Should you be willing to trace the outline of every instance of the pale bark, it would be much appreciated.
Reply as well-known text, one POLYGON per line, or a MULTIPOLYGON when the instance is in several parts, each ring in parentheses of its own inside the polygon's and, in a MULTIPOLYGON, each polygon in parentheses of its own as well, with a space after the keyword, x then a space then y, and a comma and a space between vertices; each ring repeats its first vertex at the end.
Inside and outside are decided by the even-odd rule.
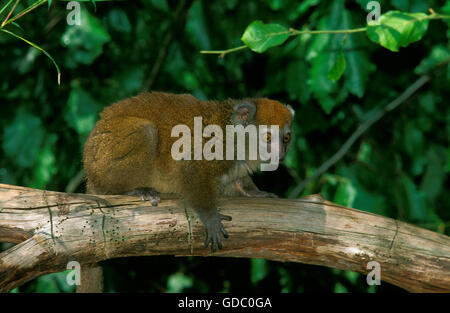
POLYGON ((202 224, 192 211, 186 209, 175 199, 163 200, 157 208, 130 196, 99 196, 53 192, 0 184, 0 242, 10 242, 18 244, 0 254, 0 291, 8 291, 25 282, 44 274, 65 270, 69 261, 76 261, 83 265, 119 257, 151 255, 250 257, 281 261, 300 262, 366 273, 368 261, 377 261, 381 266, 381 279, 411 291, 450 292, 450 237, 388 218, 334 204, 316 195, 297 200, 249 198, 222 198, 219 205, 221 213, 232 216, 233 220, 224 224, 231 238, 223 240, 224 249, 213 253, 203 247, 205 231, 202 224))

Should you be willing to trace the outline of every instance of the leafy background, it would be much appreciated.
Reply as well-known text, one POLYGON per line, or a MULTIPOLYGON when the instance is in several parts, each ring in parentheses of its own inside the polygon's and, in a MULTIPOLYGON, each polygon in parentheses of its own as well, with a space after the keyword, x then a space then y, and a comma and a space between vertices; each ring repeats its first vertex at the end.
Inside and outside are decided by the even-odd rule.
MULTIPOLYGON (((366 120, 375 108, 385 106, 415 81, 421 73, 450 56, 448 23, 442 21, 431 21, 427 32, 422 40, 393 52, 371 42, 364 33, 348 35, 304 35, 290 38, 282 45, 259 55, 246 49, 224 56, 199 54, 199 50, 224 49, 242 45, 240 39, 248 24, 255 20, 301 29, 346 29, 366 26, 366 1, 301 1, 261 0, 236 1, 195 0, 189 10, 184 24, 175 33, 152 89, 179 93, 188 92, 202 99, 217 99, 265 96, 290 104, 296 111, 293 145, 285 164, 275 172, 256 174, 255 181, 260 188, 285 196, 303 179, 310 175, 340 147, 362 121, 366 120), (344 58, 347 65, 340 80, 335 79, 342 67, 334 66, 344 58)), ((161 0, 120 2, 96 2, 96 8, 91 4, 82 4, 82 26, 67 26, 65 2, 53 1, 49 10, 45 5, 18 20, 22 29, 13 30, 46 49, 61 67, 62 79, 58 87, 56 71, 49 59, 35 49, 8 35, 0 32, 0 182, 43 189, 64 191, 80 170, 83 144, 103 108, 111 103, 136 94, 146 85, 166 36, 173 25, 177 1, 161 0)), ((348 152, 345 157, 320 178, 308 184, 302 195, 321 192, 325 198, 343 205, 394 218, 449 235, 450 217, 450 119, 449 92, 450 66, 433 73, 431 81, 412 98, 371 127, 348 152)), ((105 260, 105 291, 110 292, 194 292, 302 292, 315 291, 338 292, 403 292, 398 288, 383 282, 381 286, 368 286, 362 274, 303 264, 271 262, 259 259, 239 259, 160 256, 105 260)), ((443 14, 450 14, 450 1, 394 0, 380 1, 382 13, 391 10, 426 13, 429 7, 443 14)), ((74 292, 73 287, 66 285, 64 272, 43 276, 15 289, 14 292, 74 292)), ((20 1, 19 10, 34 1, 20 1)), ((80 184, 75 192, 85 192, 84 184, 80 184)), ((2 250, 11 245, 2 243, 2 250)))

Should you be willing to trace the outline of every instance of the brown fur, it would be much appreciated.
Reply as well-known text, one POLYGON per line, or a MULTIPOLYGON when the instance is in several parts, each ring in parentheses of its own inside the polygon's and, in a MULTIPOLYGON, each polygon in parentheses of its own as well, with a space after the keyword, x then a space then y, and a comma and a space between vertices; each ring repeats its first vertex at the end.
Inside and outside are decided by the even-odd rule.
MULTIPOLYGON (((180 193, 186 196, 187 189, 194 185, 205 193, 210 192, 215 195, 218 179, 232 170, 236 161, 209 161, 205 160, 193 161, 176 161, 171 158, 171 145, 179 138, 171 136, 172 127, 178 124, 184 124, 193 129, 193 118, 201 115, 203 119, 203 127, 209 124, 220 125, 225 131, 225 125, 230 124, 233 107, 238 101, 234 100, 216 101, 202 101, 188 94, 177 95, 159 92, 145 93, 118 102, 104 109, 99 120, 86 142, 84 152, 84 165, 87 176, 88 193, 119 194, 141 187, 151 187, 162 193, 180 193)), ((276 124, 282 126, 291 122, 291 112, 279 102, 267 99, 246 99, 245 101, 253 101, 257 107, 255 124, 276 124)), ((244 176, 245 172, 239 171, 236 178, 244 176)), ((254 164, 252 170, 259 165, 254 164)))
MULTIPOLYGON (((106 194, 123 194, 145 188, 150 188, 161 193, 174 193, 181 194, 187 206, 196 210, 207 229, 207 246, 210 241, 213 252, 216 247, 222 248, 220 234, 227 235, 220 221, 232 219, 218 213, 216 207, 218 194, 231 195, 246 194, 244 195, 271 196, 271 194, 259 191, 248 175, 259 167, 259 161, 219 160, 193 160, 193 151, 190 160, 177 161, 172 158, 171 149, 178 137, 171 137, 172 128, 176 125, 185 124, 191 129, 191 143, 194 144, 194 117, 202 117, 202 127, 213 124, 222 127, 225 142, 226 134, 226 125, 251 123, 257 125, 279 125, 280 129, 292 123, 292 112, 280 102, 268 99, 254 99, 215 101, 202 101, 188 94, 179 95, 157 92, 145 93, 118 102, 104 109, 99 120, 92 131, 85 145, 83 160, 87 178, 87 193, 106 194), (255 192, 249 194, 245 189, 255 192)), ((210 139, 202 138, 203 144, 210 139)), ((224 153, 227 148, 224 141, 224 153)))

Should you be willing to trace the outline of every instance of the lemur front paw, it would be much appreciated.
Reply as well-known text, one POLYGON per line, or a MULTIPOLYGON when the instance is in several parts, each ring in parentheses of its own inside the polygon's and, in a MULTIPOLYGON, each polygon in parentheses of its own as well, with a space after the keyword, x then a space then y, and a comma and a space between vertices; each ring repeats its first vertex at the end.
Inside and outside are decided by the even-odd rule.
POLYGON ((144 201, 148 200, 151 202, 152 206, 157 206, 160 202, 161 201, 159 192, 158 192, 152 188, 148 187, 141 187, 143 188, 138 188, 128 192, 125 193, 128 195, 135 196, 139 196, 143 202, 144 201))
POLYGON ((204 220, 204 222, 206 229, 206 238, 204 246, 206 248, 211 242, 211 252, 215 252, 217 247, 222 250, 221 234, 223 234, 224 238, 228 238, 228 234, 222 224, 221 220, 231 221, 233 217, 224 215, 217 213, 216 215, 204 220))

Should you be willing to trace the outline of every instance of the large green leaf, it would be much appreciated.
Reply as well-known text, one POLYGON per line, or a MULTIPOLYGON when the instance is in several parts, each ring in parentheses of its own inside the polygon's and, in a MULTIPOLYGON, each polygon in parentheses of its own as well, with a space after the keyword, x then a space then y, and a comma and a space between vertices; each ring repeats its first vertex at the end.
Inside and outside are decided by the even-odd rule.
POLYGON ((436 45, 438 46, 434 46, 432 50, 430 55, 422 60, 420 64, 415 68, 415 73, 419 74, 423 74, 425 73, 442 62, 446 62, 450 57, 450 52, 449 48, 443 45, 436 45))
POLYGON ((57 134, 49 134, 44 141, 45 142, 38 155, 36 164, 34 168, 34 176, 30 186, 31 187, 40 189, 45 188, 52 178, 57 172, 57 168, 56 159, 53 149, 55 145, 57 138, 57 134))
POLYGON ((430 1, 426 0, 391 0, 391 2, 392 6, 401 11, 410 12, 425 12, 431 6, 430 1))
MULTIPOLYGON (((313 38, 307 54, 307 59, 311 62, 310 79, 310 87, 314 97, 318 100, 321 107, 326 113, 330 113, 333 108, 346 99, 348 93, 361 97, 364 95, 369 76, 375 67, 370 61, 367 52, 359 47, 367 45, 367 39, 361 34, 353 34, 349 35, 341 34, 335 35, 318 35, 313 38), (342 70, 345 79, 341 88, 341 82, 337 81, 342 75, 342 70), (339 54, 344 54, 345 61, 339 54), (344 68, 344 61, 346 65, 344 68)), ((350 29, 354 27, 351 18, 350 13, 345 7, 343 1, 334 1, 329 9, 329 13, 319 20, 318 29, 350 29)))
POLYGON ((66 278, 70 271, 68 270, 62 272, 43 275, 36 279, 35 284, 36 282, 36 292, 41 293, 46 293, 67 292, 75 292, 75 286, 71 286, 67 284, 66 278))
POLYGON ((299 102, 305 103, 309 100, 310 96, 310 90, 307 83, 308 79, 307 75, 308 71, 307 63, 303 60, 299 59, 292 62, 289 65, 286 72, 286 91, 288 91, 291 99, 297 99, 301 101, 299 102))
POLYGON ((328 78, 334 82, 340 79, 340 78, 344 72, 346 67, 346 62, 345 57, 343 53, 340 53, 337 57, 335 63, 331 69, 328 73, 328 78))
POLYGON ((425 13, 406 13, 398 11, 388 11, 379 18, 379 25, 371 24, 367 26, 367 34, 369 39, 392 51, 397 52, 400 47, 405 47, 414 42, 420 40, 427 30, 429 22, 425 13))
POLYGON ((204 12, 201 2, 195 2, 192 6, 189 13, 191 17, 186 23, 186 32, 189 36, 190 40, 203 50, 209 50, 211 47, 207 24, 205 19, 204 12))
POLYGON ((341 179, 337 188, 333 201, 338 204, 349 207, 353 207, 353 204, 355 199, 358 192, 356 188, 349 179, 341 179))
POLYGON ((260 281, 264 279, 267 275, 269 271, 269 269, 267 260, 263 259, 258 259, 254 258, 252 259, 251 260, 251 280, 253 284, 256 284, 260 281))
POLYGON ((394 193, 397 206, 399 211, 407 214, 406 218, 410 221, 419 222, 423 223, 426 222, 430 222, 439 221, 439 219, 426 203, 426 194, 417 188, 413 181, 407 176, 407 175, 403 174, 397 179, 397 183, 394 188, 394 193))
POLYGON ((9 157, 16 165, 23 167, 31 167, 34 163, 38 155, 39 150, 44 134, 41 121, 39 118, 27 112, 21 111, 16 116, 12 122, 5 128, 3 142, 3 148, 5 155, 9 157))
POLYGON ((276 11, 281 9, 286 5, 286 1, 280 0, 264 0, 264 1, 272 10, 276 11))
POLYGON ((442 147, 433 146, 427 153, 427 168, 424 175, 420 186, 420 190, 423 191, 428 198, 433 199, 437 197, 441 192, 444 182, 446 178, 445 169, 446 161, 445 149, 442 147))
POLYGON ((303 0, 305 1, 301 1, 294 11, 292 11, 289 15, 289 20, 292 21, 296 20, 299 16, 305 13, 310 7, 318 5, 320 2, 320 0, 303 0))
POLYGON ((333 59, 329 55, 325 54, 321 54, 316 58, 314 60, 310 71, 311 83, 311 88, 316 99, 318 100, 321 107, 327 114, 331 113, 332 109, 338 104, 334 97, 332 97, 332 92, 336 91, 336 84, 331 81, 328 77, 328 73, 333 64, 333 59))
POLYGON ((152 0, 150 1, 153 6, 158 9, 165 12, 169 12, 170 10, 169 6, 167 2, 167 0, 152 0))
POLYGON ((89 93, 82 89, 76 86, 70 93, 69 98, 67 104, 67 109, 65 113, 64 117, 67 122, 78 134, 83 135, 87 135, 93 128, 97 119, 97 114, 99 110, 99 106, 97 102, 91 97, 89 93))
POLYGON ((68 48, 66 55, 65 65, 71 68, 75 68, 79 64, 90 64, 98 57, 102 54, 104 44, 110 41, 110 36, 98 18, 89 13, 88 9, 82 8, 81 13, 81 25, 77 26, 68 26, 61 38, 62 44, 68 48))
POLYGON ((126 13, 123 10, 119 9, 112 9, 109 13, 108 17, 109 21, 109 23, 113 29, 120 32, 129 33, 131 30, 131 25, 128 18, 126 13))
MULTIPOLYGON (((319 103, 322 108, 328 115, 336 104, 336 103, 331 95, 336 89, 336 84, 329 79, 327 75, 331 68, 332 68, 336 53, 324 52, 328 48, 329 50, 329 41, 330 35, 320 35, 314 37, 314 38, 307 53, 307 59, 310 61, 311 65, 309 73, 310 81, 310 86, 312 93, 319 103)), ((319 29, 325 29, 329 24, 333 22, 333 18, 330 19, 326 16, 319 20, 319 29)))
MULTIPOLYGON (((368 174, 361 171, 356 164, 348 167, 342 167, 336 172, 343 177, 345 177, 351 182, 351 187, 345 185, 342 187, 351 188, 355 188, 355 193, 350 188, 347 194, 352 197, 348 197, 349 200, 352 200, 352 207, 356 208, 373 213, 382 215, 387 216, 389 215, 388 206, 388 202, 389 203, 386 199, 385 195, 379 193, 375 190, 369 189, 367 187, 364 183, 363 176, 368 174)), ((375 176, 369 176, 369 180, 370 178, 374 179, 375 176)), ((376 175, 377 179, 380 178, 376 175)))
MULTIPOLYGON (((375 70, 375 66, 371 63, 366 50, 359 48, 368 44, 368 41, 361 32, 356 34, 348 35, 345 38, 345 43, 344 47, 346 64, 346 68, 344 74, 345 81, 344 82, 345 88, 352 94, 360 98, 363 97, 368 83, 370 74, 375 70)), ((342 17, 342 29, 351 29, 355 26, 352 21, 348 10, 344 10, 342 17)))
POLYGON ((190 277, 181 272, 177 272, 175 273, 170 275, 167 280, 167 292, 172 293, 176 293, 183 292, 183 290, 188 288, 192 286, 193 285, 193 281, 192 277, 190 277))
MULTIPOLYGON (((288 50, 288 55, 295 55, 295 59, 290 62, 286 69, 285 75, 281 75, 285 78, 285 84, 282 84, 289 95, 290 100, 298 100, 302 103, 306 103, 310 98, 311 93, 308 84, 309 79, 308 74, 308 64, 306 58, 306 44, 307 40, 301 36, 290 42, 291 48, 289 44, 285 45, 285 51, 288 50)), ((273 75, 270 71, 270 78, 268 81, 272 80, 273 75)))
POLYGON ((446 153, 446 158, 447 160, 445 166, 445 172, 448 173, 450 172, 450 147, 448 147, 446 153))
POLYGON ((261 53, 265 52, 268 48, 280 45, 289 38, 289 33, 288 29, 278 24, 265 24, 261 21, 253 21, 246 29, 241 39, 250 49, 256 52, 261 53))

